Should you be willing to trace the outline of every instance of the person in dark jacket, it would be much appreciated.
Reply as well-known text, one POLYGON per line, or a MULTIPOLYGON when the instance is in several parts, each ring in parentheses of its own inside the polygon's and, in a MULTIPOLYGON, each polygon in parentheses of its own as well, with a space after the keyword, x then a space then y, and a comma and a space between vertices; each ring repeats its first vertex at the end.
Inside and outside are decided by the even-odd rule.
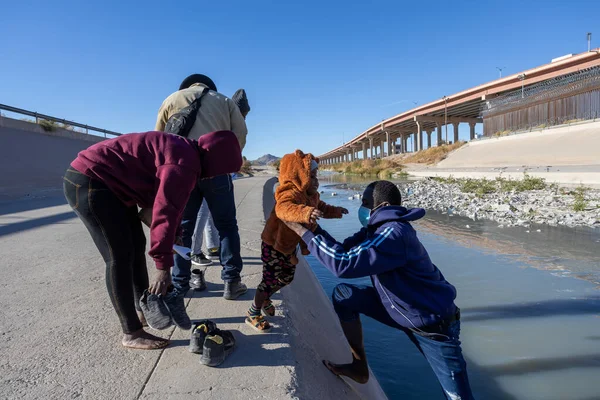
MULTIPOLYGON (((97 143, 79 153, 64 175, 64 193, 69 204, 83 222, 106 263, 106 283, 110 299, 120 320, 124 334, 122 346, 139 349, 154 349, 166 346, 168 341, 145 332, 137 310, 143 291, 149 288, 150 293, 165 295, 171 284, 170 268, 174 265, 173 246, 179 233, 182 216, 190 195, 198 180, 238 171, 242 163, 238 140, 233 132, 221 131, 204 135, 196 141, 161 132, 131 133, 97 143), (145 254, 145 237, 136 206, 152 210, 150 229, 150 255, 154 260, 157 270, 153 282, 149 283, 145 254)), ((182 318, 189 320, 182 303, 182 318)))
POLYGON ((363 314, 404 332, 426 358, 437 377, 447 398, 466 400, 473 398, 468 379, 466 363, 463 357, 459 339, 460 327, 460 313, 455 304, 456 290, 433 263, 410 223, 423 217, 426 211, 420 208, 408 209, 401 206, 401 195, 396 185, 387 181, 375 181, 365 189, 358 217, 364 228, 340 244, 320 227, 313 232, 296 223, 287 223, 306 243, 311 254, 337 277, 349 279, 370 276, 372 285, 362 286, 343 283, 336 286, 332 296, 334 307, 352 351, 353 362, 349 364, 335 364, 324 360, 325 366, 334 374, 347 376, 360 383, 366 383, 370 376, 363 341, 362 328, 359 315, 363 314))

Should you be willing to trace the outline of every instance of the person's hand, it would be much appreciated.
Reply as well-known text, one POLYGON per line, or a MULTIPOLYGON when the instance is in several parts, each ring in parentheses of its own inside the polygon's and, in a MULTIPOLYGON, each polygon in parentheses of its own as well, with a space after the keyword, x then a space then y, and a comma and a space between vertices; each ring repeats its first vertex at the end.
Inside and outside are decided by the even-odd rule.
POLYGON ((160 294, 165 295, 169 286, 171 285, 171 274, 170 270, 156 270, 152 282, 150 283, 149 292, 153 294, 159 295, 160 294))
POLYGON ((344 215, 349 214, 349 213, 348 209, 347 209, 343 207, 338 207, 338 210, 344 215))
POLYGON ((323 212, 315 208, 312 212, 309 219, 311 224, 317 223, 317 220, 323 217, 324 216, 323 212))
POLYGON ((287 226, 299 236, 301 237, 309 230, 299 223, 282 221, 287 225, 287 226))

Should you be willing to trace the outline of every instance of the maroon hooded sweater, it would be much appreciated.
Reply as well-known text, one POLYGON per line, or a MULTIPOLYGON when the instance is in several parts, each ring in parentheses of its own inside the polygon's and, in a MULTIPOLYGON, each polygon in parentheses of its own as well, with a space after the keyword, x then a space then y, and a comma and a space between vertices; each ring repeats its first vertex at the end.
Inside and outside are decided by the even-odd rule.
POLYGON ((197 141, 170 134, 159 132, 132 133, 98 143, 79 153, 77 158, 70 164, 73 168, 91 178, 102 182, 127 206, 137 206, 153 209, 150 232, 151 246, 150 255, 154 260, 158 269, 169 269, 173 264, 172 248, 184 209, 197 180, 239 171, 242 163, 241 153, 238 141, 234 133, 229 131, 221 131, 204 135, 197 141))

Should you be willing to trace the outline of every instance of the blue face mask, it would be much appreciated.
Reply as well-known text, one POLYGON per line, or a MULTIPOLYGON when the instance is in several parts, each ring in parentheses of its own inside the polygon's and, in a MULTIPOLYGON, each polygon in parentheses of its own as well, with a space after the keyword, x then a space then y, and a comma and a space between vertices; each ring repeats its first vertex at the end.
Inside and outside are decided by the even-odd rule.
POLYGON ((363 206, 361 206, 358 210, 358 218, 363 227, 367 227, 370 218, 371 210, 363 206))

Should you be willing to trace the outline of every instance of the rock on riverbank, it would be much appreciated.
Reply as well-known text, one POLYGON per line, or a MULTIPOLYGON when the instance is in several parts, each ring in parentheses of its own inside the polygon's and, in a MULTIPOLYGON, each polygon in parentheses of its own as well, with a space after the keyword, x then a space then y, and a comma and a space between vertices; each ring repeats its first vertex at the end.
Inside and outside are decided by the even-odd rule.
POLYGON ((494 191, 494 181, 469 182, 474 189, 473 193, 462 191, 466 187, 465 180, 453 180, 439 181, 432 178, 408 183, 402 187, 404 202, 408 207, 420 207, 463 216, 476 220, 481 219, 493 220, 504 226, 528 226, 533 223, 539 224, 562 225, 571 227, 584 226, 600 228, 600 190, 581 188, 569 190, 551 186, 538 190, 516 191, 503 191, 498 183, 498 189, 494 191), (490 190, 480 190, 488 186, 490 190))

